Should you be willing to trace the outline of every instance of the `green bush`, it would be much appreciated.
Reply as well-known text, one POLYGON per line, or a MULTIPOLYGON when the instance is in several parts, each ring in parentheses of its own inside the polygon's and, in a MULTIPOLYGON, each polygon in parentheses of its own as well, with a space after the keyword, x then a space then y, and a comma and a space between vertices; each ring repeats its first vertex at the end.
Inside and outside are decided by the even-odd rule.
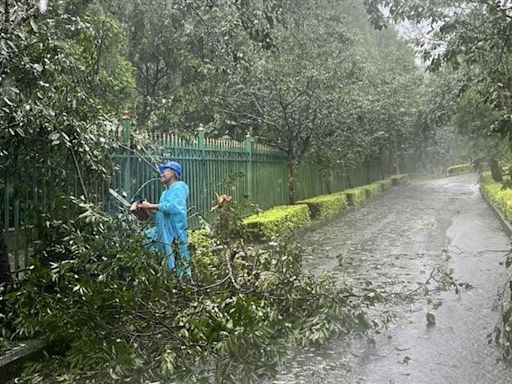
MULTIPOLYGON (((189 247, 190 251, 193 255, 193 270, 195 270, 197 275, 197 270, 210 272, 210 266, 216 262, 215 258, 211 251, 211 249, 218 245, 214 238, 213 234, 209 230, 203 229, 189 231, 189 247)), ((205 278, 203 275, 201 278, 205 278)))
POLYGON ((387 180, 380 180, 372 184, 380 185, 379 186, 382 192, 390 189, 392 188, 392 181, 389 179, 385 179, 387 180))
POLYGON ((499 183, 495 182, 492 178, 491 172, 485 172, 481 175, 480 180, 480 185, 482 188, 482 185, 495 184, 499 185, 499 183))
POLYGON ((380 185, 373 183, 374 184, 365 185, 359 188, 365 189, 366 197, 369 199, 376 197, 381 191, 382 190, 380 185))
POLYGON ((192 230, 188 232, 189 236, 189 243, 190 247, 199 250, 207 249, 210 248, 211 239, 211 235, 208 230, 202 229, 197 230, 192 230))
POLYGON ((248 217, 243 222, 246 236, 256 239, 270 239, 278 237, 288 233, 309 223, 310 223, 309 209, 307 205, 303 204, 288 206, 278 206, 259 214, 248 217))
POLYGON ((470 164, 460 164, 449 167, 447 170, 448 175, 460 174, 461 173, 471 172, 472 169, 470 164))
POLYGON ((483 195, 499 210, 500 210, 505 217, 508 221, 512 221, 512 189, 504 189, 501 183, 493 181, 490 172, 485 172, 480 181, 480 188, 483 195))
POLYGON ((347 200, 346 196, 342 194, 331 194, 329 195, 323 195, 304 200, 298 202, 298 204, 305 204, 309 207, 310 215, 311 219, 318 219, 331 218, 337 215, 342 211, 346 204, 347 200))
MULTIPOLYGON (((490 172, 484 172, 480 178, 480 189, 485 198, 497 209, 501 212, 504 217, 509 223, 512 222, 512 189, 503 187, 510 184, 510 177, 505 177, 502 184, 493 180, 490 172)), ((505 346, 502 353, 507 360, 510 360, 512 340, 512 302, 509 296, 503 303, 501 313, 501 324, 497 325, 493 334, 497 344, 505 346)), ((505 267, 509 269, 512 264, 512 255, 508 254, 505 260, 505 267)))
MULTIPOLYGON (((278 240, 254 249, 240 239, 222 238, 218 232, 196 231, 191 233, 194 285, 178 281, 174 273, 168 272, 163 258, 143 248, 143 237, 134 235, 140 229, 140 223, 106 215, 94 207, 80 204, 86 210, 79 219, 58 223, 47 243, 38 243, 38 255, 53 254, 55 262, 47 263, 38 258, 33 267, 13 290, 0 298, 0 303, 9 317, 11 329, 1 328, 2 336, 11 331, 13 337, 40 338, 59 347, 59 354, 51 355, 29 367, 16 381, 20 384, 45 383, 79 384, 92 383, 242 383, 269 382, 287 356, 290 345, 313 347, 353 330, 366 331, 371 324, 364 314, 365 309, 383 298, 380 292, 370 287, 355 291, 343 282, 303 273, 303 249, 278 240)), ((307 205, 285 207, 293 211, 302 209, 303 217, 309 221, 307 205)))
POLYGON ((340 194, 345 195, 347 200, 348 204, 354 206, 359 206, 364 203, 365 200, 367 195, 365 189, 361 187, 357 187, 359 188, 354 188, 346 190, 342 192, 340 192, 340 194))
POLYGON ((401 184, 405 184, 409 182, 409 176, 406 174, 402 174, 398 175, 394 175, 388 178, 391 180, 393 186, 396 186, 401 184))

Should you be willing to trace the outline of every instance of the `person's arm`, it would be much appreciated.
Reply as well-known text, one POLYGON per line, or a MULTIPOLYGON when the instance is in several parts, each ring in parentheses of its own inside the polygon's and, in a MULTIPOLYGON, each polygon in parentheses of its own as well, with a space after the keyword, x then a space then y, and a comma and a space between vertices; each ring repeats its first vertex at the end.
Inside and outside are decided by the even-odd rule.
POLYGON ((163 201, 159 204, 156 204, 158 210, 165 214, 171 214, 182 213, 183 209, 187 210, 186 209, 186 201, 188 194, 188 188, 184 183, 173 188, 172 193, 168 193, 168 197, 163 201))
POLYGON ((168 194, 165 199, 159 204, 155 204, 144 201, 139 205, 139 207, 148 209, 153 210, 157 210, 165 214, 174 214, 178 213, 182 211, 186 201, 188 193, 188 189, 186 185, 183 185, 175 187, 172 194, 168 194))
POLYGON ((138 208, 144 209, 155 210, 159 210, 159 204, 155 204, 147 202, 148 201, 144 201, 139 204, 138 203, 138 208))

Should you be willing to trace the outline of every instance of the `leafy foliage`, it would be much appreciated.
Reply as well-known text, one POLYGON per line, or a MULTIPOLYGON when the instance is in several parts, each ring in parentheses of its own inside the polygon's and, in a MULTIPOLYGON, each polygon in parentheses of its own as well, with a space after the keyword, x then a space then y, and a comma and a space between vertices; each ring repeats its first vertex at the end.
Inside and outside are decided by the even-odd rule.
POLYGON ((507 220, 512 220, 512 190, 509 188, 505 188, 502 184, 497 182, 493 180, 489 172, 485 172, 482 176, 480 182, 480 188, 483 194, 497 209, 501 211, 507 220))
POLYGON ((394 175, 389 178, 392 182, 392 184, 393 186, 403 184, 405 184, 409 182, 409 175, 405 174, 401 174, 399 175, 394 175))
MULTIPOLYGON (((383 158, 386 154, 393 153, 396 161, 401 161, 399 152, 406 153, 414 131, 414 120, 422 77, 415 64, 413 51, 393 33, 375 34, 366 23, 364 10, 358 2, 348 0, 334 3, 328 1, 295 3, 284 16, 284 27, 276 27, 274 34, 278 51, 267 51, 255 57, 252 69, 229 78, 229 85, 222 93, 216 120, 229 120, 230 127, 225 132, 237 136, 247 130, 259 140, 278 148, 288 155, 289 201, 295 203, 295 179, 298 165, 305 159, 315 162, 320 170, 341 169, 347 173, 364 161, 374 158, 383 158)), ((392 172, 389 168, 382 166, 382 175, 392 172)))
POLYGON ((136 121, 139 126, 160 130, 188 130, 197 128, 198 122, 206 123, 212 119, 211 105, 224 83, 239 70, 248 70, 255 52, 274 49, 273 29, 281 22, 281 14, 287 1, 267 0, 262 2, 234 1, 201 1, 132 0, 113 3, 109 8, 128 27, 129 59, 136 69, 137 90, 136 107, 136 121))
POLYGON ((483 127, 486 132, 497 132, 503 137, 510 138, 510 91, 506 85, 510 83, 511 43, 509 38, 511 5, 507 2, 499 1, 475 1, 457 0, 446 2, 431 0, 421 2, 394 0, 366 0, 365 4, 374 24, 380 28, 387 24, 384 10, 388 11, 391 19, 397 22, 408 20, 422 25, 422 35, 416 39, 416 43, 424 59, 432 70, 437 70, 446 63, 460 72, 466 89, 471 88, 479 95, 479 103, 488 107, 494 114, 492 124, 483 127))
POLYGON ((391 179, 387 179, 385 180, 381 180, 374 183, 372 184, 379 185, 379 186, 381 190, 381 191, 385 191, 391 188, 392 187, 392 183, 391 179))
POLYGON ((75 220, 55 224, 56 232, 52 242, 41 244, 38 251, 42 261, 36 264, 27 280, 6 297, 10 305, 10 318, 17 336, 41 336, 60 348, 61 354, 30 367, 19 382, 74 382, 143 382, 174 379, 180 382, 253 382, 257 378, 271 375, 285 356, 288 343, 304 345, 321 344, 331 337, 369 327, 362 310, 372 302, 327 278, 317 279, 302 273, 301 250, 283 243, 274 243, 257 250, 244 246, 243 242, 224 239, 203 231, 195 235, 193 260, 196 286, 180 285, 172 275, 166 272, 160 257, 142 248, 138 225, 131 221, 107 216, 93 206, 77 202, 84 212, 75 220))
POLYGON ((350 205, 355 206, 359 206, 365 202, 367 197, 367 195, 365 189, 361 188, 351 188, 340 193, 344 195, 345 195, 349 204, 350 205))
POLYGON ((460 164, 449 167, 447 170, 448 175, 456 174, 460 173, 469 172, 473 169, 472 168, 470 164, 460 164))
POLYGON ((314 219, 332 218, 339 214, 345 208, 346 204, 346 196, 338 193, 338 194, 323 195, 308 199, 297 202, 297 204, 304 204, 308 205, 310 212, 311 218, 314 219))
POLYGON ((46 14, 40 14, 33 1, 5 1, 0 9, 0 18, 4 21, 0 27, 1 46, 0 55, 0 169, 30 170, 32 175, 45 174, 48 169, 52 169, 53 189, 59 193, 69 185, 69 176, 80 174, 82 191, 85 196, 97 176, 104 177, 109 174, 109 157, 113 144, 106 138, 114 120, 112 116, 118 114, 123 106, 122 100, 129 102, 133 89, 132 68, 125 58, 122 26, 106 15, 97 16, 97 2, 89 2, 78 8, 79 2, 52 2, 46 14))
POLYGON ((244 232, 248 237, 255 239, 272 239, 284 235, 309 223, 310 219, 308 206, 304 204, 299 204, 288 206, 278 206, 258 214, 247 217, 243 222, 244 232))
POLYGON ((382 190, 381 186, 377 184, 372 183, 372 184, 367 185, 360 187, 363 189, 364 189, 368 199, 376 197, 382 190))

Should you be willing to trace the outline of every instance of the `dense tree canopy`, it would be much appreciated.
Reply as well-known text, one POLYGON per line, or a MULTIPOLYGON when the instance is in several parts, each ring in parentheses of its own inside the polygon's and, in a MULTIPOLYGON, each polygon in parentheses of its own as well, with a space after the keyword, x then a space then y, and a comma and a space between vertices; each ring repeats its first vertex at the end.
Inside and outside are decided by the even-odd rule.
POLYGON ((464 85, 461 94, 468 90, 479 97, 471 97, 474 103, 487 105, 493 112, 493 118, 481 128, 488 133, 498 133, 503 137, 510 139, 510 129, 512 105, 510 99, 510 83, 512 45, 510 38, 512 6, 510 2, 494 0, 476 1, 457 0, 440 2, 435 0, 422 1, 422 2, 402 0, 366 0, 365 4, 374 24, 380 28, 391 20, 397 23, 406 21, 420 25, 421 34, 415 39, 420 53, 431 69, 435 70, 446 64, 459 71, 463 77, 464 85))
MULTIPOLYGON (((396 171, 418 142, 417 119, 420 108, 424 78, 415 61, 414 52, 391 30, 376 32, 369 25, 364 7, 357 1, 292 2, 272 0, 258 2, 137 0, 104 2, 76 1, 50 2, 47 13, 40 14, 32 2, 5 2, 2 18, 7 19, 2 60, 3 123, 1 151, 6 155, 17 145, 25 146, 36 139, 44 158, 37 162, 55 161, 74 152, 86 169, 103 171, 102 159, 109 146, 99 139, 110 124, 117 120, 125 109, 132 111, 138 128, 163 131, 192 132, 200 123, 206 126, 208 134, 241 138, 249 132, 259 140, 283 150, 288 155, 291 197, 293 201, 293 178, 297 165, 305 158, 318 163, 322 170, 337 167, 348 173, 356 165, 366 160, 391 158, 396 171), (62 157, 47 155, 60 151, 62 157)), ((382 174, 392 172, 389 166, 382 168, 382 174)))
POLYGON ((134 90, 133 69, 126 57, 126 47, 122 25, 104 13, 99 3, 89 2, 85 5, 78 2, 55 2, 43 16, 32 1, 5 1, 0 9, 0 16, 3 21, 0 30, 0 167, 17 170, 31 168, 34 174, 50 169, 55 171, 55 187, 66 178, 64 166, 70 157, 75 158, 76 172, 81 168, 90 170, 93 174, 106 175, 105 166, 109 145, 95 133, 103 132, 129 101, 134 90))

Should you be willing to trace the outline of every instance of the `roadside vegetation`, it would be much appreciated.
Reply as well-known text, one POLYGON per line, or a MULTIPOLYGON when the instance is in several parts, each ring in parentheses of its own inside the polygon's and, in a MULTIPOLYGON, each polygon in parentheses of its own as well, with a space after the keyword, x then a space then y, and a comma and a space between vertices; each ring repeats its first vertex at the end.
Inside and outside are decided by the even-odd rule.
MULTIPOLYGON (((15 337, 38 337, 47 341, 52 356, 30 366, 18 383, 48 382, 83 383, 172 381, 179 382, 251 382, 271 376, 286 357, 292 345, 309 346, 320 345, 333 337, 369 330, 372 325, 365 315, 366 308, 379 300, 379 295, 370 287, 349 287, 327 278, 318 279, 302 273, 302 249, 278 239, 253 249, 241 238, 226 237, 218 226, 192 234, 194 284, 181 283, 165 271, 162 260, 142 247, 139 224, 128 217, 111 217, 89 205, 81 204, 81 217, 57 224, 51 240, 40 244, 39 259, 32 268, 29 278, 15 286, 15 290, 6 295, 8 322, 15 337)), ((226 218, 236 221, 236 212, 226 218)))

